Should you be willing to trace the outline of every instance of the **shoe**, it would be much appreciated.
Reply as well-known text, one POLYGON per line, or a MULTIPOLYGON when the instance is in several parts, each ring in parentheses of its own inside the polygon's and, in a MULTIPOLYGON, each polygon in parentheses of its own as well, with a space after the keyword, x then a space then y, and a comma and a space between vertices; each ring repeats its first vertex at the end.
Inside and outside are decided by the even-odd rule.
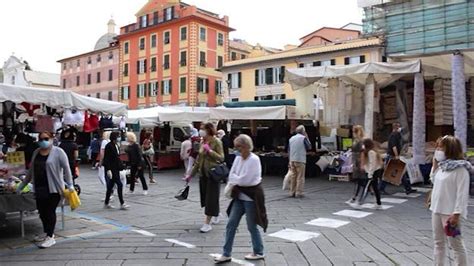
POLYGON ((211 224, 215 225, 219 224, 220 220, 220 217, 218 216, 214 216, 216 217, 212 217, 211 220, 211 224))
POLYGON ((115 209, 115 207, 110 204, 104 204, 104 209, 115 209))
POLYGON ((148 195, 148 191, 146 190, 144 191, 143 192, 144 197, 145 196, 148 195))
POLYGON ((383 210, 382 205, 376 204, 375 203, 374 209, 377 210, 383 210))
POLYGON ((406 193, 405 191, 406 195, 410 195, 409 194, 417 192, 419 190, 413 189, 409 189, 411 190, 407 190, 406 193))
POLYGON ((155 179, 150 179, 150 183, 154 184, 155 183, 156 183, 155 179))
POLYGON ((211 231, 212 230, 212 226, 209 224, 205 224, 200 228, 200 232, 203 233, 207 233, 211 231))
POLYGON ((124 205, 123 203, 120 207, 120 210, 127 210, 131 207, 130 206, 124 203, 124 205))
POLYGON ((297 194, 296 193, 295 198, 304 198, 305 197, 304 194, 297 194))
POLYGON ((224 263, 231 262, 232 258, 231 257, 227 257, 222 255, 219 256, 214 258, 214 260, 215 264, 219 264, 224 263))
POLYGON ((253 254, 254 253, 250 254, 249 254, 244 257, 247 260, 261 260, 265 258, 265 255, 253 254))
POLYGON ((44 241, 39 245, 39 248, 48 248, 56 244, 56 242, 54 238, 55 237, 48 237, 50 236, 46 237, 44 241))
POLYGON ((357 202, 356 201, 356 199, 355 198, 351 198, 348 202, 350 204, 357 202))
POLYGON ((114 197, 115 196, 111 195, 109 201, 112 202, 114 201, 114 197))
MULTIPOLYGON (((33 240, 35 241, 33 242, 44 242, 46 240, 47 236, 46 234, 42 235, 39 235, 35 236, 33 240)), ((54 238, 54 235, 53 236, 54 238)))

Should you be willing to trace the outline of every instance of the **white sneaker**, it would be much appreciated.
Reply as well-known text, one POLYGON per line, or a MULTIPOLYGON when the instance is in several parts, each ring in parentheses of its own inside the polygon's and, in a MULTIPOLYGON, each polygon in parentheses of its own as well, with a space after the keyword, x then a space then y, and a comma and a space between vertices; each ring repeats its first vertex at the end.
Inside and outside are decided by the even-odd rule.
POLYGON ((114 201, 114 197, 115 196, 111 195, 109 201, 109 202, 113 202, 114 201))
POLYGON ((126 204, 122 204, 120 208, 120 210, 127 210, 131 207, 130 206, 126 204))
POLYGON ((145 196, 148 195, 148 191, 146 190, 144 191, 143 192, 144 197, 145 196))
POLYGON ((56 244, 56 242, 54 238, 55 237, 46 237, 44 241, 38 246, 41 248, 48 248, 56 244))
POLYGON ((224 263, 231 262, 232 258, 230 257, 228 257, 221 255, 214 258, 215 265, 216 264, 220 264, 224 263))
POLYGON ((354 202, 356 203, 351 203, 349 204, 352 208, 360 210, 361 208, 362 210, 362 207, 360 203, 358 202, 354 202))
POLYGON ((211 220, 211 224, 215 225, 219 224, 220 220, 220 216, 214 216, 216 217, 212 217, 211 220))
POLYGON ((200 228, 200 232, 203 233, 207 233, 211 231, 212 230, 212 226, 209 224, 205 224, 200 228))
MULTIPOLYGON (((46 240, 47 236, 48 235, 44 234, 42 235, 38 235, 34 237, 34 242, 44 242, 46 240)), ((53 236, 54 238, 54 235, 53 236)))
POLYGON ((244 257, 247 260, 261 260, 265 258, 265 255, 253 254, 254 253, 250 254, 249 254, 244 257))
POLYGON ((357 202, 356 201, 356 199, 354 198, 352 198, 349 200, 348 201, 349 204, 357 202))
POLYGON ((115 207, 110 204, 104 204, 104 209, 115 209, 115 207))
POLYGON ((383 210, 383 209, 382 205, 376 204, 375 203, 374 209, 377 210, 383 210))

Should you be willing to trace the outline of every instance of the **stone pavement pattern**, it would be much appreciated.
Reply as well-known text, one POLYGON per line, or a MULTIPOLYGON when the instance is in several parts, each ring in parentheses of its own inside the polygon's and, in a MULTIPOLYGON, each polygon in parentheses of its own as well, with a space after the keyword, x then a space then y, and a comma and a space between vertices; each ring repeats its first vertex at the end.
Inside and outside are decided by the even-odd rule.
MULTIPOLYGON (((38 219, 26 221, 27 240, 21 239, 18 225, 12 224, 6 229, 0 229, 0 265, 213 265, 210 254, 221 253, 225 229, 227 200, 221 202, 222 221, 211 233, 201 234, 199 229, 203 221, 203 212, 200 207, 197 180, 192 181, 189 201, 178 202, 173 196, 182 185, 182 170, 162 171, 158 173, 158 184, 152 184, 148 196, 141 196, 141 186, 137 185, 135 194, 126 196, 125 201, 132 206, 129 211, 103 210, 104 188, 100 185, 94 171, 83 169, 79 181, 83 190, 81 197, 83 205, 77 212, 67 214, 66 231, 56 231, 59 237, 57 245, 50 249, 39 250, 29 242, 35 234, 41 232, 41 226, 38 219), (165 241, 171 239, 189 244, 191 248, 165 241)), ((322 178, 308 178, 306 184, 306 197, 302 199, 289 198, 281 188, 282 177, 266 177, 264 182, 269 220, 268 232, 264 235, 266 260, 246 265, 428 265, 432 265, 432 240, 430 212, 424 208, 425 194, 402 203, 385 203, 394 207, 384 211, 362 210, 373 213, 365 218, 353 218, 333 215, 333 213, 350 208, 344 203, 353 192, 353 183, 329 182, 322 178), (302 242, 296 242, 268 236, 285 228, 316 233, 321 235, 302 242), (351 222, 336 229, 305 224, 317 218, 329 218, 351 222)), ((243 257, 251 251, 250 237, 246 229, 245 220, 243 220, 235 240, 233 257, 239 259, 229 265, 244 264, 243 257)), ((464 223, 463 232, 471 262, 474 262, 474 223, 472 219, 464 223)), ((469 206, 469 211, 474 214, 474 206, 469 206)), ((393 192, 402 190, 391 187, 393 192)))

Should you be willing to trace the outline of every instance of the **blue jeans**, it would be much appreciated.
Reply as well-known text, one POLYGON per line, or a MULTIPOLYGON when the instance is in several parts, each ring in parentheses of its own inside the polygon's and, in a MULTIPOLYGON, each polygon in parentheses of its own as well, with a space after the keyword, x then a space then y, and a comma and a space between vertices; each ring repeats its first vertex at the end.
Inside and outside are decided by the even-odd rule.
POLYGON ((251 235, 252 246, 254 254, 263 255, 264 250, 262 237, 256 223, 256 209, 255 202, 251 201, 243 201, 239 199, 235 199, 232 204, 231 212, 229 218, 226 228, 225 239, 225 243, 223 249, 223 256, 231 257, 232 249, 235 236, 238 227, 241 219, 244 214, 246 215, 247 227, 251 235))

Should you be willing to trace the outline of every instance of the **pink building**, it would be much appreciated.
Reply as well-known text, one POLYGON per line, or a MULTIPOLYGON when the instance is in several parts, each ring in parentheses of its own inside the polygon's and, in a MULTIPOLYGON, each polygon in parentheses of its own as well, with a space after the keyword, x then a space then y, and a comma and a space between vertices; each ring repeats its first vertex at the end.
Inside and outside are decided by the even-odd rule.
POLYGON ((115 22, 111 19, 108 23, 108 32, 101 37, 97 42, 93 51, 86 53, 63 59, 58 61, 61 65, 61 88, 71 90, 82 95, 115 101, 118 101, 119 81, 119 47, 116 39, 115 26, 115 22))

